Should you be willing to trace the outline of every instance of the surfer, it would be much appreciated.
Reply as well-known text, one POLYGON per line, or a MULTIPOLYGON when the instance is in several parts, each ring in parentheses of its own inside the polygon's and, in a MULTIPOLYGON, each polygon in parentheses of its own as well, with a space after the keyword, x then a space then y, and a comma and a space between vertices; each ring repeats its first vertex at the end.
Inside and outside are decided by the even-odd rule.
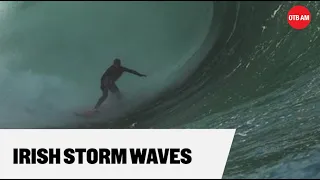
POLYGON ((142 77, 146 77, 146 75, 138 73, 137 71, 121 66, 121 60, 117 58, 116 58, 113 63, 104 73, 101 78, 101 81, 100 88, 102 91, 102 95, 99 99, 97 103, 94 108, 94 111, 98 111, 99 108, 103 102, 107 99, 108 95, 108 91, 110 91, 116 95, 118 99, 121 99, 121 94, 118 88, 115 83, 121 76, 124 73, 122 72, 126 72, 142 77))

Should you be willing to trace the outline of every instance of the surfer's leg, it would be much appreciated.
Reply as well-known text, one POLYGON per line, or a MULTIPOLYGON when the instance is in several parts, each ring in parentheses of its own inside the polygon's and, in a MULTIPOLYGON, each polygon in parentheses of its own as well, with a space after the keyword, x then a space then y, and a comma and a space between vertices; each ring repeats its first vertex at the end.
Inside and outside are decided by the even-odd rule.
POLYGON ((108 96, 108 89, 106 88, 103 90, 103 94, 99 99, 95 107, 95 109, 96 111, 107 98, 108 96))
POLYGON ((111 88, 110 89, 111 92, 115 94, 119 101, 120 99, 121 101, 122 97, 121 93, 119 89, 116 85, 117 84, 113 84, 111 88))

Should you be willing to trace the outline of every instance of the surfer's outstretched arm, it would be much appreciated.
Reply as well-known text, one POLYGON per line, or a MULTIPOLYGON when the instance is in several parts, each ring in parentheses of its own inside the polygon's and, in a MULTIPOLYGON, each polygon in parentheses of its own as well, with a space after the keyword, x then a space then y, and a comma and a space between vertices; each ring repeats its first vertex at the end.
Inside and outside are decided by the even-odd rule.
POLYGON ((125 72, 126 72, 142 77, 146 77, 146 75, 140 73, 134 70, 127 68, 123 67, 125 72))

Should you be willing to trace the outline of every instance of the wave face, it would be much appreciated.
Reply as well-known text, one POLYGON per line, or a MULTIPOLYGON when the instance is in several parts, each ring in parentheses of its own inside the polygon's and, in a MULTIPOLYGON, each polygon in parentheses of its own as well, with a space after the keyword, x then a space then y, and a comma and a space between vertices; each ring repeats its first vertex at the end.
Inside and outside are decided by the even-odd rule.
MULTIPOLYGON (((115 105, 113 96, 106 102, 107 114, 102 119, 118 116, 153 97, 173 83, 171 78, 176 72, 202 44, 208 33, 213 11, 212 3, 179 2, 42 2, 26 2, 22 3, 2 3, 3 14, 0 29, 1 78, 0 109, 1 116, 0 127, 29 128, 59 127, 71 124, 86 123, 88 120, 78 119, 73 115, 73 111, 81 111, 93 108, 100 95, 100 78, 103 73, 112 63, 114 58, 121 58, 124 66, 131 68, 148 75, 148 78, 139 78, 125 74, 118 83, 118 85, 125 97, 124 104, 115 105)), ((101 118, 96 120, 101 122, 101 118)))
POLYGON ((77 3, 35 2, 7 5, 1 19, 0 49, 1 59, 1 104, 1 127, 21 127, 118 128, 236 128, 237 131, 223 178, 319 178, 319 141, 320 137, 319 112, 320 73, 319 48, 319 2, 191 2, 91 3, 77 3), (126 65, 149 75, 145 80, 126 75, 118 83, 126 97, 123 105, 110 98, 106 104, 106 113, 95 120, 80 120, 68 115, 71 111, 94 104, 100 93, 98 87, 100 75, 111 62, 114 57, 121 57, 126 65), (287 11, 295 4, 301 4, 308 7, 312 15, 311 25, 301 32, 290 28, 286 20, 287 11))

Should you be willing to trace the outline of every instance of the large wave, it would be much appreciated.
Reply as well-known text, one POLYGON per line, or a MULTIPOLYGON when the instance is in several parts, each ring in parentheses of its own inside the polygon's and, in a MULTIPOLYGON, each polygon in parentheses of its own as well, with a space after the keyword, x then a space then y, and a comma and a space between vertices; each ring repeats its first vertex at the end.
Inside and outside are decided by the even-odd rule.
POLYGON ((319 2, 232 2, 63 2, 1 3, 0 50, 0 127, 116 128, 236 128, 237 130, 224 175, 225 178, 314 178, 319 177, 319 106, 320 99, 319 68, 319 2), (126 74, 118 83, 125 96, 125 101, 119 102, 110 97, 106 104, 106 112, 97 119, 76 119, 71 113, 82 108, 91 108, 99 96, 99 78, 115 57, 123 59, 124 65, 150 75, 143 79, 126 74), (286 18, 288 10, 295 4, 306 5, 312 15, 311 23, 306 29, 299 31, 292 29, 288 24, 286 18))
MULTIPOLYGON (((79 111, 93 107, 101 93, 99 87, 99 79, 106 68, 111 65, 114 58, 122 59, 123 65, 148 75, 148 78, 143 79, 128 75, 124 75, 118 84, 126 99, 123 103, 128 106, 121 105, 123 110, 128 109, 153 97, 172 83, 172 73, 179 69, 201 45, 209 31, 213 11, 211 2, 198 3, 194 2, 37 2, 3 4, 1 7, 7 12, 1 23, 0 36, 1 70, 2 74, 1 89, 1 116, 0 126, 15 128, 60 126, 72 122, 80 122, 72 117, 73 111, 79 111)), ((115 112, 115 109, 109 110, 108 117, 123 113, 123 111, 115 112)), ((105 103, 110 103, 113 97, 105 103)))

